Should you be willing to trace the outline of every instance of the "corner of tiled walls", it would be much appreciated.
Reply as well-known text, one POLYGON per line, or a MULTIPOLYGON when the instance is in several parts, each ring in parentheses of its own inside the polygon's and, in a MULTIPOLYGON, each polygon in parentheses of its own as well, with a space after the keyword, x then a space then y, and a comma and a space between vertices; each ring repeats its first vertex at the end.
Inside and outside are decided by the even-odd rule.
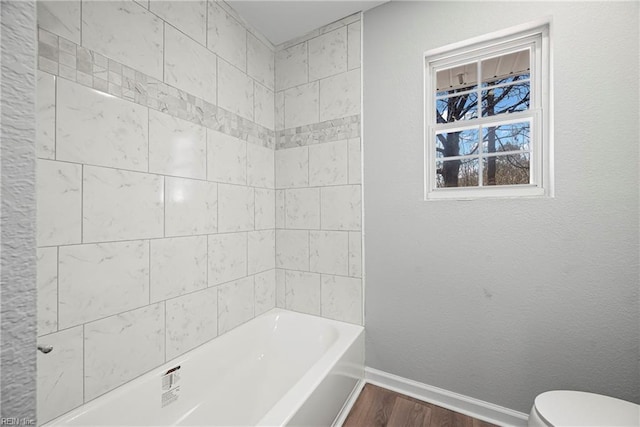
POLYGON ((317 30, 310 34, 277 47, 275 57, 276 147, 275 151, 277 306, 358 324, 363 322, 362 253, 361 141, 360 136, 361 108, 361 14, 356 14, 317 30))
POLYGON ((38 344, 53 345, 53 353, 38 353, 38 418, 41 424, 98 396, 276 306, 274 126, 275 48, 243 22, 225 3, 198 1, 81 1, 38 1, 39 41, 37 166, 38 180, 38 344))
POLYGON ((38 239, 38 344, 55 346, 47 356, 38 352, 38 418, 41 424, 130 380, 272 308, 279 307, 362 324, 360 134, 360 15, 351 16, 277 48, 244 22, 226 3, 211 0, 175 1, 70 1, 38 1, 39 40, 37 165, 38 239))

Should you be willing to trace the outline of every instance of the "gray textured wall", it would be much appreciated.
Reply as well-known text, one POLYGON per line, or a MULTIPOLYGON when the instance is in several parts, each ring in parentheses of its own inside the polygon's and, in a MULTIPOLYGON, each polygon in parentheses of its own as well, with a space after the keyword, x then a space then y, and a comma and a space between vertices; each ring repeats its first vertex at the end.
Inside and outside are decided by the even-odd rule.
POLYGON ((1 417, 15 417, 35 420, 36 408, 36 288, 35 240, 35 97, 36 20, 35 1, 2 1, 0 5, 1 46, 0 59, 0 99, 1 103, 0 128, 1 211, 0 222, 0 302, 1 324, 0 348, 1 417))
POLYGON ((559 388, 586 390, 640 402, 639 344, 638 193, 639 102, 639 2, 604 3, 392 2, 364 13, 364 205, 365 213, 367 365, 388 372, 527 413, 537 393, 559 388), (423 202, 423 51, 548 16, 552 16, 555 76, 555 160, 556 198, 534 199, 423 202))

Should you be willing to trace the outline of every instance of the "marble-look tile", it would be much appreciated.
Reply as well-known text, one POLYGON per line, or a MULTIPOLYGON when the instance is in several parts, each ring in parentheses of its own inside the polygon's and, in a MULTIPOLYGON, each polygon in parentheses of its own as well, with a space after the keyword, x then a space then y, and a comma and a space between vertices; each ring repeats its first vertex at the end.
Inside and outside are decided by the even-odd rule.
POLYGON ((248 274, 254 274, 275 268, 275 230, 261 230, 261 231, 248 232, 248 274))
POLYGON ((150 240, 150 302, 156 302, 186 294, 207 287, 207 236, 196 236, 190 237, 150 240))
POLYGON ((163 206, 163 178, 160 176, 92 166, 84 166, 83 187, 83 243, 120 240, 128 240, 163 236, 164 211, 163 206))
POLYGON ((288 149, 275 151, 275 180, 276 188, 281 189, 299 187, 307 187, 309 184, 309 154, 308 147, 298 147, 288 149))
POLYGON ((307 43, 305 42, 285 49, 277 51, 275 55, 275 78, 276 90, 281 90, 290 88, 308 82, 308 62, 307 43))
POLYGON ((274 188, 275 170, 274 150, 253 144, 248 144, 247 149, 247 184, 255 187, 274 188))
POLYGON ((349 246, 348 232, 334 231, 310 231, 310 271, 315 272, 348 276, 349 246))
POLYGON ((37 351, 37 415, 39 423, 44 423, 83 404, 83 327, 79 326, 74 328, 43 336, 38 338, 38 345, 53 346, 54 350, 47 355, 37 351))
POLYGON ((285 194, 286 190, 276 190, 275 199, 275 227, 279 229, 285 228, 285 194))
POLYGON ((254 278, 255 277, 251 276, 237 281, 222 285, 217 288, 218 292, 218 333, 222 334, 253 318, 255 311, 255 301, 254 278))
POLYGON ((131 311, 86 324, 84 341, 85 347, 85 399, 90 400, 162 364, 165 359, 165 308, 163 302, 131 311))
POLYGON ((323 274, 321 286, 322 302, 322 316, 332 319, 362 325, 362 292, 361 279, 346 277, 326 275, 323 274))
MULTIPOLYGON (((81 163, 141 171, 146 171, 148 167, 148 108, 80 85, 64 79, 58 79, 57 86, 56 153, 57 159, 81 163)), ((88 4, 98 4, 103 2, 89 2, 88 4)))
POLYGON ((258 82, 264 85, 272 91, 274 90, 275 76, 275 54, 272 49, 249 32, 247 35, 247 74, 252 77, 258 82))
POLYGON ((62 329, 142 306, 149 303, 149 243, 145 241, 123 242, 65 246, 59 247, 59 328, 62 329))
MULTIPOLYGON (((361 104, 360 69, 355 69, 348 72, 329 77, 320 81, 320 92, 319 113, 320 121, 330 120, 360 114, 361 104)), ((285 113, 288 111, 285 105, 285 113)))
POLYGON ((218 184, 218 228, 219 232, 228 232, 252 230, 254 227, 254 188, 241 186, 224 184, 218 184))
POLYGON ((286 308, 286 287, 285 282, 286 270, 280 269, 276 269, 276 274, 275 278, 276 282, 276 306, 280 308, 286 308))
POLYGON ((245 74, 237 68, 223 60, 218 59, 218 106, 228 111, 250 120, 254 121, 254 84, 253 79, 245 74))
POLYGON ((305 230, 276 230, 276 267, 279 268, 308 271, 309 267, 309 232, 305 230))
POLYGON ((51 333, 57 330, 58 283, 58 275, 57 270, 58 266, 57 247, 49 248, 37 248, 37 335, 39 336, 51 333))
MULTIPOLYGON (((37 115, 36 126, 37 130, 36 137, 36 154, 38 158, 55 159, 55 124, 56 92, 55 85, 56 77, 42 71, 38 70, 37 75, 37 86, 36 103, 37 115)), ((40 2, 39 5, 44 2, 40 2)))
POLYGON ((179 118, 153 110, 149 110, 149 171, 153 173, 191 178, 206 179, 206 169, 207 165, 206 158, 206 128, 179 118))
POLYGON ((274 109, 275 130, 277 131, 285 129, 285 124, 284 109, 285 105, 284 96, 285 91, 275 92, 275 105, 274 109))
POLYGON ((361 232, 349 232, 349 271, 348 275, 354 277, 362 277, 362 236, 361 232))
POLYGON ((320 188, 301 188, 299 189, 289 189, 285 191, 285 228, 290 229, 320 229, 320 188))
POLYGON ((37 16, 38 26, 52 33, 62 37, 75 43, 80 45, 81 29, 81 4, 80 0, 75 0, 71 1, 37 1, 37 16))
POLYGON ((82 186, 82 165, 39 159, 37 163, 37 186, 36 191, 38 208, 36 213, 37 221, 37 246, 46 246, 77 243, 81 242, 82 186))
MULTIPOLYGON (((207 47, 222 58, 242 70, 246 72, 246 59, 247 31, 241 24, 214 1, 209 0, 208 34, 207 47)), ((219 86, 222 86, 222 82, 220 82, 219 86)))
POLYGON ((350 185, 344 186, 325 187, 321 188, 321 223, 323 229, 332 230, 346 230, 359 231, 361 228, 361 185, 350 185))
POLYGON ((271 229, 275 229, 275 190, 270 189, 255 188, 255 230, 271 229))
POLYGON ((317 81, 291 88, 284 91, 285 115, 285 128, 289 128, 307 125, 319 122, 321 117, 319 113, 320 100, 324 106, 328 102, 324 99, 320 99, 320 94, 319 89, 322 85, 324 81, 320 82, 317 81))
POLYGON ((217 231, 217 183, 181 178, 173 178, 165 177, 165 236, 181 236, 214 233, 217 231))
POLYGON ((261 84, 256 82, 254 86, 254 108, 255 122, 273 131, 275 127, 274 106, 275 101, 274 98, 274 92, 261 84))
POLYGON ((163 78, 163 21, 140 5, 134 2, 122 1, 85 1, 82 5, 82 45, 105 56, 160 80, 163 78))
POLYGON ((357 21, 347 26, 348 44, 348 69, 350 70, 361 67, 361 21, 357 21))
POLYGON ((259 274, 255 275, 255 315, 257 316, 275 307, 276 305, 276 270, 272 269, 259 274))
POLYGON ((209 272, 208 276, 209 286, 213 286, 247 276, 247 233, 228 233, 208 236, 208 264, 209 272))
POLYGON ((321 35, 308 41, 309 55, 309 80, 313 81, 347 71, 347 27, 345 26, 321 35))
POLYGON ((348 140, 348 165, 349 169, 348 176, 348 184, 361 184, 361 151, 360 138, 354 138, 348 140))
POLYGON ((150 0, 149 9, 202 45, 206 46, 206 34, 207 6, 206 1, 197 1, 195 0, 185 1, 150 0))
POLYGON ((166 360, 168 361, 216 337, 218 316, 217 303, 217 289, 210 288, 166 301, 166 360))
POLYGON ((309 148, 309 182, 310 186, 322 186, 347 184, 348 180, 348 144, 347 140, 338 141, 312 145, 309 148))
POLYGON ((147 9, 149 9, 149 6, 150 0, 134 0, 134 1, 142 6, 147 9))
POLYGON ((295 271, 291 271, 287 270, 285 274, 285 301, 286 309, 316 315, 320 315, 321 311, 321 295, 320 274, 295 271))
POLYGON ((208 180, 226 183, 247 185, 247 143, 235 137, 219 132, 207 129, 207 156, 208 180))
POLYGON ((216 56, 204 47, 169 25, 165 25, 164 79, 165 82, 189 93, 204 99, 212 104, 216 104, 216 56))

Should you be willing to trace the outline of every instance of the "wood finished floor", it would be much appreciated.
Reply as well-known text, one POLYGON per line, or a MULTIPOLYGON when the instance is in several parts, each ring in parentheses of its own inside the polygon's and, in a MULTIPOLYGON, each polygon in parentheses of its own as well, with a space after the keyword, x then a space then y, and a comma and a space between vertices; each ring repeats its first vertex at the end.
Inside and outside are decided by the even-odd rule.
POLYGON ((342 427, 496 427, 495 425, 431 404, 370 384, 366 384, 356 401, 342 427))

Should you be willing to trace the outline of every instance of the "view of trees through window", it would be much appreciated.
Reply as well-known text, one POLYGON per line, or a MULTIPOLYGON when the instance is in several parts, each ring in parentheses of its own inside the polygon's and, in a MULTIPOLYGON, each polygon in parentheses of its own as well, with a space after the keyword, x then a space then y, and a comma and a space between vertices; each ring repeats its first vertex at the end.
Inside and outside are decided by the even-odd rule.
POLYGON ((513 113, 526 112, 530 107, 531 85, 529 63, 529 49, 438 71, 435 104, 436 124, 454 124, 436 132, 436 187, 462 187, 529 184, 530 180, 531 150, 530 138, 531 126, 530 118, 521 114, 518 119, 513 113))

